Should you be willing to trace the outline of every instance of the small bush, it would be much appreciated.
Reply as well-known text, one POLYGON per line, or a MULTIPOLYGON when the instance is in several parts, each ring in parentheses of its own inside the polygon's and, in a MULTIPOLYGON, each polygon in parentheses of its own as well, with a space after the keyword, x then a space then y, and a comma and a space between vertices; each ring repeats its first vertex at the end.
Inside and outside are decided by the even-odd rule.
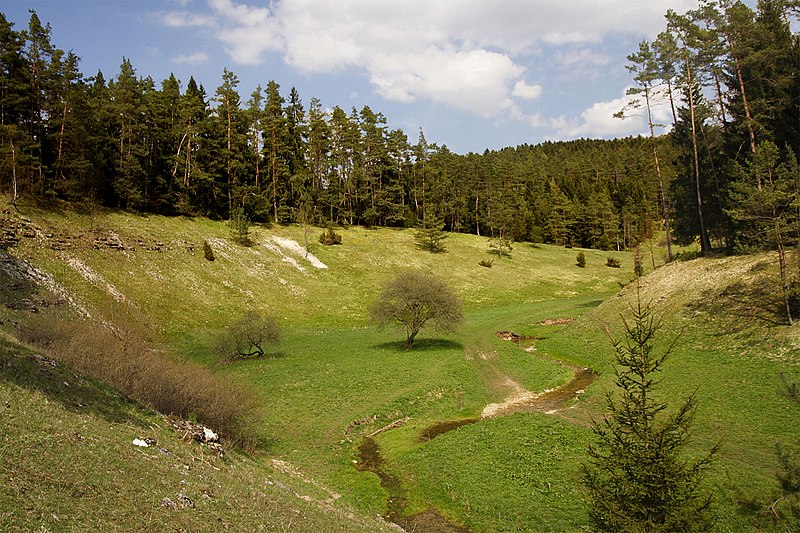
POLYGON ((578 267, 583 268, 586 266, 586 258, 584 252, 583 253, 582 251, 577 254, 576 259, 576 263, 578 267))
POLYGON ((334 231, 333 227, 328 227, 327 230, 320 235, 319 240, 320 243, 327 246, 334 245, 342 245, 342 236, 334 231))
POLYGON ((479 265, 483 267, 490 268, 493 266, 493 259, 483 259, 479 261, 479 265))
POLYGON ((253 311, 249 311, 227 328, 219 346, 222 357, 228 359, 263 357, 265 353, 265 347, 269 344, 276 344, 280 342, 280 327, 273 317, 265 316, 253 311))
POLYGON ((608 257, 607 259, 606 266, 614 268, 620 268, 621 265, 619 259, 612 257, 608 257))
POLYGON ((781 371, 780 376, 786 396, 791 399, 800 402, 800 383, 793 381, 789 378, 781 371))
POLYGON ((238 244, 245 246, 250 246, 253 244, 250 237, 250 232, 251 222, 241 209, 236 209, 231 213, 231 217, 228 222, 231 239, 238 244))
POLYGON ((215 260, 215 256, 214 255, 213 250, 207 240, 203 242, 203 250, 205 259, 209 261, 213 261, 215 260))

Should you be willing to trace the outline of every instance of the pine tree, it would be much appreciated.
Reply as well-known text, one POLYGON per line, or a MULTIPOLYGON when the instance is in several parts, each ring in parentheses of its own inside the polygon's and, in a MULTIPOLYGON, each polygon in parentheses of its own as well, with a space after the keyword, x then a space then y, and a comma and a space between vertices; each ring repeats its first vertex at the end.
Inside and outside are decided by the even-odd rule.
MULTIPOLYGON (((756 151, 746 168, 739 168, 740 179, 732 184, 730 188, 731 207, 727 212, 732 219, 738 223, 737 234, 739 244, 747 247, 750 243, 762 244, 766 248, 776 250, 779 267, 784 312, 789 326, 793 324, 792 305, 793 290, 791 286, 787 263, 789 244, 796 234, 798 224, 796 207, 798 202, 797 187, 791 166, 781 161, 780 151, 775 144, 767 140, 758 144, 756 151)), ((794 154, 789 154, 787 159, 793 158, 794 154)))
POLYGON ((444 222, 442 218, 438 216, 433 206, 429 205, 426 209, 424 214, 422 226, 416 232, 415 237, 417 246, 422 249, 432 253, 442 253, 447 251, 443 241, 448 237, 443 230, 444 222))
POLYGON ((717 445, 702 459, 690 460, 681 453, 687 441, 696 407, 696 398, 693 394, 671 415, 665 414, 668 404, 655 398, 656 386, 660 381, 657 376, 672 348, 656 354, 654 345, 661 323, 641 301, 638 292, 631 322, 624 319, 625 339, 614 343, 617 365, 615 382, 619 390, 618 396, 609 393, 607 399, 607 415, 592 427, 597 440, 588 448, 589 462, 582 464, 582 480, 589 494, 589 518, 593 527, 601 531, 634 531, 638 532, 707 530, 712 525, 711 494, 704 491, 701 484, 704 472, 718 450, 717 445))

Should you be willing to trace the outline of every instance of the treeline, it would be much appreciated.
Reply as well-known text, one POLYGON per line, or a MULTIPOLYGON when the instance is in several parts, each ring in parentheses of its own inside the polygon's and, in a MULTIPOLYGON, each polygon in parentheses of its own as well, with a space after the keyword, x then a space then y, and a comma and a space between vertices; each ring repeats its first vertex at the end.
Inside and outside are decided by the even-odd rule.
POLYGON ((777 150, 771 169, 795 167, 798 144, 798 46, 788 21, 792 11, 787 2, 761 1, 755 11, 741 4, 707 4, 682 16, 669 12, 667 30, 630 57, 638 97, 647 96, 647 110, 660 91, 668 95, 673 111, 673 133, 639 138, 562 142, 459 155, 426 140, 421 129, 412 142, 402 130, 389 130, 385 116, 365 106, 360 109, 326 108, 314 97, 305 106, 294 87, 286 94, 274 80, 242 99, 236 74, 225 69, 222 83, 211 95, 191 77, 185 86, 172 75, 158 85, 149 77, 139 77, 127 58, 109 81, 101 72, 87 79, 79 72, 79 58, 52 45, 49 28, 33 12, 27 30, 17 31, 0 13, 0 187, 14 198, 23 194, 39 199, 54 197, 157 213, 199 215, 224 219, 244 215, 254 221, 278 223, 356 224, 406 227, 418 225, 428 210, 451 231, 598 248, 632 247, 660 230, 686 243, 700 235, 703 251, 762 243, 736 209, 741 203, 735 183, 751 179, 759 147, 777 150))

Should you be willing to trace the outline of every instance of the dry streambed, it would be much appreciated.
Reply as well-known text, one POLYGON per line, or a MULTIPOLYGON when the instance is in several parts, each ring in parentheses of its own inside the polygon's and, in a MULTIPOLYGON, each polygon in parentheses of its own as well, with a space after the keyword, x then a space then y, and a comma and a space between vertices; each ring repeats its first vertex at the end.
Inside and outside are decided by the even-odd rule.
MULTIPOLYGON (((480 417, 446 421, 435 424, 422 431, 419 441, 427 442, 443 434, 463 426, 476 423, 482 420, 522 412, 537 412, 559 416, 572 422, 576 421, 565 414, 572 406, 571 401, 579 397, 594 380, 597 375, 589 368, 575 367, 558 362, 573 371, 573 378, 565 384, 557 388, 534 393, 526 389, 508 376, 504 376, 504 386, 510 390, 509 396, 502 402, 489 404, 483 410, 480 417)), ((387 519, 409 531, 446 532, 466 532, 470 531, 453 524, 435 510, 431 509, 425 512, 410 516, 404 514, 406 503, 406 494, 399 479, 394 475, 383 468, 384 462, 373 433, 363 441, 359 449, 359 470, 369 471, 378 475, 384 488, 389 494, 387 519)), ((501 331, 498 336, 519 344, 523 338, 513 334, 506 335, 501 331)))

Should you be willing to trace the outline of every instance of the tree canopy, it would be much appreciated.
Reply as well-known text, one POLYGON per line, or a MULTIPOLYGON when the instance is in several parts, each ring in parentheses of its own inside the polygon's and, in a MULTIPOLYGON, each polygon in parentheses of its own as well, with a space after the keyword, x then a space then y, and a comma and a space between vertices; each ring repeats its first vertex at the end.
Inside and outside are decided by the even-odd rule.
POLYGON ((393 278, 386 282, 380 294, 369 310, 372 319, 380 329, 390 325, 395 325, 405 330, 407 336, 405 346, 408 349, 412 348, 415 338, 422 328, 431 325, 439 332, 453 332, 463 319, 461 301, 452 289, 442 281, 424 272, 416 270, 405 270, 400 272, 393 278))
MULTIPOLYGON (((240 211, 255 223, 353 224, 425 228, 433 236, 440 220, 444 231, 470 232, 509 242, 527 241, 608 249, 630 249, 664 231, 670 244, 699 242, 703 252, 739 250, 741 244, 773 249, 776 241, 753 239, 749 220, 736 216, 742 176, 733 169, 747 168, 763 142, 777 146, 777 164, 796 170, 800 143, 799 77, 800 39, 791 26, 798 9, 789 0, 761 0, 752 8, 742 3, 705 0, 687 13, 667 12, 665 29, 653 42, 643 41, 628 58, 634 85, 626 111, 646 115, 650 129, 648 137, 527 144, 479 153, 454 154, 445 145, 429 141, 421 129, 414 143, 405 132, 388 128, 387 119, 378 109, 325 105, 313 95, 306 105, 298 91, 268 79, 242 99, 237 74, 225 68, 220 86, 209 91, 193 77, 183 81, 171 76, 158 84, 124 57, 117 72, 83 76, 78 55, 60 50, 52 41, 52 30, 33 11, 27 28, 19 31, 0 13, 0 192, 44 202, 56 198, 157 213, 198 215, 227 220, 240 211), (672 117, 669 132, 654 122, 650 107, 657 102, 668 102, 672 117)), ((795 232, 785 244, 792 247, 799 239, 795 232)))

